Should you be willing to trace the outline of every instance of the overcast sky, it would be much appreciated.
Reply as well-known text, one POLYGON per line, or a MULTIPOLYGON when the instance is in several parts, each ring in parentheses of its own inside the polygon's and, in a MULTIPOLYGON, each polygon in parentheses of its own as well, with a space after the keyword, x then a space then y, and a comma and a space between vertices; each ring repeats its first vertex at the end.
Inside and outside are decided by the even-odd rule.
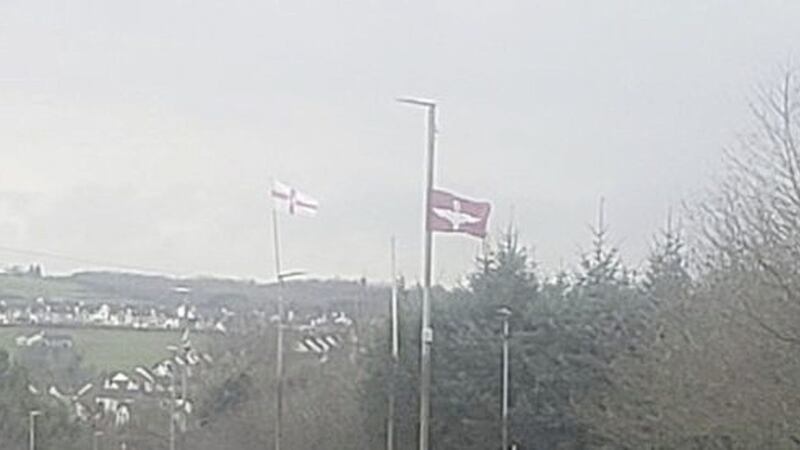
MULTIPOLYGON (((437 186, 494 202, 493 231, 514 220, 546 271, 573 266, 590 241, 588 226, 595 218, 599 197, 605 196, 612 237, 628 264, 640 264, 669 207, 698 199, 718 168, 722 150, 750 126, 747 103, 757 85, 771 82, 800 56, 800 2, 792 1, 445 1, 209 1, 51 1, 3 0, 0 4, 0 247, 68 254, 83 262, 0 251, 0 264, 42 262, 50 272, 130 266, 181 275, 209 274, 262 279, 273 277, 268 181, 274 176, 319 198, 322 209, 316 219, 282 219, 284 267, 305 269, 319 276, 388 278, 389 236, 397 235, 401 271, 414 280, 419 276, 425 124, 423 111, 395 103, 393 98, 408 94, 440 101, 437 186)), ((470 268, 479 243, 467 237, 437 236, 435 276, 451 284, 470 268)))

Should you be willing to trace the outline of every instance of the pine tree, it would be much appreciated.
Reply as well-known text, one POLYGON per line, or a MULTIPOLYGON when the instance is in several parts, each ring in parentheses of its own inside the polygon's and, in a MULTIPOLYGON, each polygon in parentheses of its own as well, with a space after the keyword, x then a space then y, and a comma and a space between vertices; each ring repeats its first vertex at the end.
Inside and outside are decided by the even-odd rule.
POLYGON ((538 281, 535 274, 535 265, 531 260, 527 249, 519 243, 519 233, 510 225, 507 230, 501 237, 496 249, 486 251, 484 255, 478 258, 476 270, 468 278, 468 287, 472 298, 477 304, 482 306, 483 312, 490 312, 504 306, 519 311, 528 307, 529 303, 535 298, 538 290, 538 281))
POLYGON ((692 282, 685 253, 685 245, 679 229, 673 229, 671 217, 667 221, 666 228, 661 232, 661 236, 656 239, 652 250, 648 258, 648 264, 643 282, 643 286, 648 294, 656 301, 667 300, 685 297, 688 293, 692 282))
POLYGON ((586 296, 589 300, 606 295, 611 294, 619 288, 626 287, 630 284, 630 275, 624 266, 617 248, 608 244, 608 230, 604 221, 604 203, 601 199, 597 226, 592 228, 592 250, 583 256, 580 265, 580 269, 576 276, 577 281, 576 286, 581 296, 586 296))

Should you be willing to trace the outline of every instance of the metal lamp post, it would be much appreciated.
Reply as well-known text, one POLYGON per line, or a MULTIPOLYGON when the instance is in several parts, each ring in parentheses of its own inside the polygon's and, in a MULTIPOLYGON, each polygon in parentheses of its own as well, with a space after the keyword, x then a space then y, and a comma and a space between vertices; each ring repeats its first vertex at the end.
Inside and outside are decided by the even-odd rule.
POLYGON ((100 437, 104 434, 102 431, 95 431, 93 435, 93 450, 99 450, 99 441, 100 437))
POLYGON ((175 436, 176 432, 175 427, 176 401, 175 368, 175 364, 173 363, 173 369, 170 374, 170 385, 169 389, 170 393, 169 424, 169 450, 176 450, 176 440, 175 436))
POLYGON ((429 450, 429 433, 431 370, 431 349, 433 341, 433 330, 431 326, 430 288, 431 284, 432 244, 432 231, 430 227, 430 218, 431 212, 430 203, 434 180, 435 146, 436 124, 435 126, 437 104, 433 101, 410 98, 400 98, 398 102, 426 108, 427 114, 427 146, 426 185, 424 205, 424 253, 423 286, 421 329, 420 389, 419 450, 429 450))
POLYGON ((29 446, 30 450, 35 450, 36 446, 35 441, 35 428, 36 418, 42 415, 42 411, 34 410, 29 412, 29 446))
POLYGON ((497 312, 502 321, 503 344, 502 345, 502 367, 501 371, 502 381, 501 419, 502 423, 501 428, 501 450, 508 450, 508 446, 509 398, 509 342, 510 332, 509 319, 512 313, 510 309, 506 307, 501 307, 497 312))
MULTIPOLYGON (((189 349, 184 347, 183 342, 181 346, 169 345, 166 346, 167 350, 173 353, 173 369, 170 374, 170 398, 169 443, 169 450, 176 450, 176 425, 175 427, 177 398, 176 389, 176 373, 179 359, 183 360, 183 367, 181 367, 181 402, 185 408, 187 395, 187 369, 186 364, 188 364, 186 357, 189 349)), ((181 296, 182 308, 182 317, 180 317, 182 332, 182 338, 188 336, 189 322, 189 296, 191 292, 191 288, 184 286, 176 286, 172 291, 181 296)))
MULTIPOLYGON (((283 289, 285 280, 294 277, 305 275, 305 271, 299 270, 287 272, 280 272, 279 255, 277 248, 277 232, 276 230, 276 257, 278 288, 278 313, 279 317, 278 321, 277 338, 276 376, 277 380, 276 397, 275 431, 274 440, 274 450, 281 450, 282 432, 283 401, 284 369, 283 361, 284 357, 284 312, 283 289)), ((273 210, 273 218, 277 221, 276 216, 273 210)), ((277 230, 277 225, 274 227, 277 230)))
MULTIPOLYGON (((181 317, 181 327, 182 339, 187 337, 190 327, 189 308, 190 310, 189 296, 191 292, 190 288, 183 286, 178 286, 173 289, 174 292, 182 296, 183 313, 183 317, 181 317)), ((181 398, 184 403, 187 397, 187 368, 185 365, 181 371, 181 398)), ((190 348, 186 347, 186 342, 181 342, 180 354, 187 362, 187 356, 190 348)))
POLYGON ((391 369, 387 410, 386 445, 386 450, 394 450, 395 440, 395 410, 397 377, 399 370, 399 341, 398 318, 398 287, 396 269, 396 242, 393 235, 391 241, 391 299, 390 304, 391 326, 391 369))

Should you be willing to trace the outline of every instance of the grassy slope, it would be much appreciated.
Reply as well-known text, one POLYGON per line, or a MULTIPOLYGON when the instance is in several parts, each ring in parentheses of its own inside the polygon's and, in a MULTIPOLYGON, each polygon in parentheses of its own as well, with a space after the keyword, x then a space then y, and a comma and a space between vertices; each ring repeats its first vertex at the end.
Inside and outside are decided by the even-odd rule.
MULTIPOLYGON (((191 301, 199 307, 217 308, 222 305, 251 311, 255 307, 268 309, 276 297, 275 286, 260 285, 248 280, 232 280, 205 278, 185 279, 110 272, 85 272, 66 276, 49 276, 40 278, 21 275, 0 274, 0 300, 7 300, 9 304, 28 305, 37 297, 44 297, 50 300, 83 301, 87 303, 105 302, 144 303, 170 308, 175 306, 181 297, 174 293, 174 286, 183 285, 191 288, 191 301)), ((84 365, 99 370, 129 369, 139 364, 150 365, 167 356, 165 346, 179 342, 178 332, 145 332, 130 330, 93 329, 57 329, 55 333, 72 335, 78 352, 84 356, 84 365)), ((344 280, 310 280, 287 283, 284 294, 298 311, 315 313, 330 307, 354 317, 358 300, 365 314, 371 314, 369 306, 383 314, 389 291, 383 286, 371 288, 366 294, 370 301, 360 303, 365 293, 358 282, 344 280)), ((0 346, 14 351, 14 339, 17 335, 33 332, 33 328, 0 328, 0 346)), ((209 344, 209 337, 195 335, 193 340, 200 349, 209 344)))
MULTIPOLYGON (((72 335, 76 349, 83 357, 85 366, 99 371, 120 369, 127 370, 141 364, 149 366, 168 356, 169 352, 165 347, 171 344, 177 344, 180 339, 180 333, 172 331, 147 331, 100 329, 54 329, 52 333, 72 335)), ((15 347, 14 338, 19 335, 31 333, 37 330, 36 328, 16 327, 0 327, 0 347, 6 348, 13 354, 15 347)), ((202 341, 202 337, 196 336, 193 340, 202 341)))

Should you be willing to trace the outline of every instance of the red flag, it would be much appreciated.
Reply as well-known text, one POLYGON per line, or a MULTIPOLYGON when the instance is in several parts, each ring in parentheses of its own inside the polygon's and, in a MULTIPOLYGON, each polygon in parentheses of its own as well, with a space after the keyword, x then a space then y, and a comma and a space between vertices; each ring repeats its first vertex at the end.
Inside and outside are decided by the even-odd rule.
POLYGON ((464 233, 481 238, 486 237, 491 206, 489 202, 473 200, 461 197, 445 191, 435 189, 431 191, 430 205, 431 209, 429 217, 428 227, 431 231, 464 233))

